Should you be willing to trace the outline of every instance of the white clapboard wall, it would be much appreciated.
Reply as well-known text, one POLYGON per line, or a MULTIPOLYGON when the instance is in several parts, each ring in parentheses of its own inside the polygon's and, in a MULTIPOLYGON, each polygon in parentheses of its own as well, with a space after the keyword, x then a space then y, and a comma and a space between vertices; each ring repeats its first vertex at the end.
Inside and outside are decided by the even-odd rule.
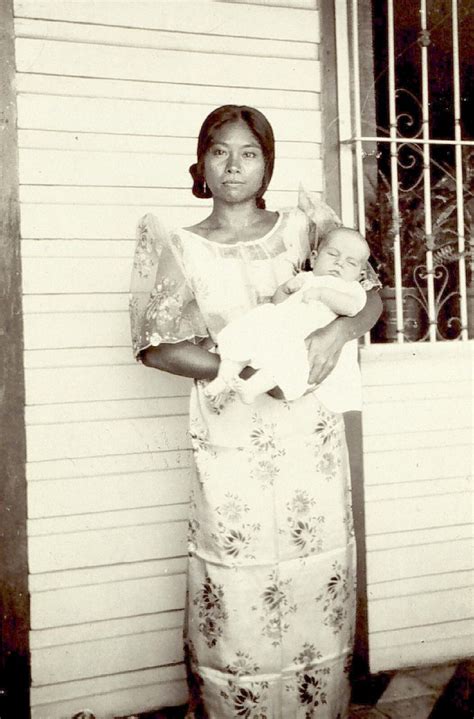
POLYGON ((185 586, 185 532, 191 460, 186 429, 189 382, 136 365, 131 357, 127 309, 129 279, 136 221, 149 210, 159 214, 171 224, 187 225, 204 216, 207 204, 192 197, 187 167, 193 162, 198 127, 210 109, 225 103, 245 103, 261 108, 272 122, 277 139, 277 169, 268 194, 270 207, 293 205, 301 179, 309 190, 321 191, 319 17, 314 0, 285 0, 233 2, 110 0, 15 0, 15 15, 25 349, 30 592, 31 600, 32 719, 64 719, 87 707, 101 719, 186 701, 181 639, 185 586))
POLYGON ((363 426, 366 511, 370 665, 372 671, 438 663, 472 655, 474 636, 472 579, 474 566, 473 527, 473 408, 474 341, 371 346, 362 351, 364 394, 363 426))

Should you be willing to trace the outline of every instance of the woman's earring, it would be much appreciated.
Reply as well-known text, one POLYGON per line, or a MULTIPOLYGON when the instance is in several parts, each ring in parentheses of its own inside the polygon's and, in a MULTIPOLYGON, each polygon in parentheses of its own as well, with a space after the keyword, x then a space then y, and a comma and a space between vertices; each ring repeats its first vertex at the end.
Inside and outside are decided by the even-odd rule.
POLYGON ((203 181, 203 193, 206 194, 207 192, 207 186, 205 178, 203 181))

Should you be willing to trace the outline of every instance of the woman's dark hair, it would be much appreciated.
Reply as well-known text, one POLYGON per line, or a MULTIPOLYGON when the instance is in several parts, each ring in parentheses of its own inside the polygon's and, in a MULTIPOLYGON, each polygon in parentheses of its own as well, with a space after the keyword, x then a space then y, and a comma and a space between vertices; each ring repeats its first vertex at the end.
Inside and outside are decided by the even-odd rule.
POLYGON ((199 134, 197 148, 197 163, 190 166, 189 170, 193 180, 192 193, 199 198, 212 198, 212 193, 204 183, 204 160, 207 151, 212 144, 216 131, 226 123, 242 121, 246 123, 252 133, 258 141, 262 150, 265 164, 263 180, 256 199, 257 208, 265 209, 265 202, 263 197, 273 174, 275 152, 274 147, 274 137, 272 127, 264 115, 256 109, 248 106, 224 105, 212 111, 206 118, 203 123, 199 134))

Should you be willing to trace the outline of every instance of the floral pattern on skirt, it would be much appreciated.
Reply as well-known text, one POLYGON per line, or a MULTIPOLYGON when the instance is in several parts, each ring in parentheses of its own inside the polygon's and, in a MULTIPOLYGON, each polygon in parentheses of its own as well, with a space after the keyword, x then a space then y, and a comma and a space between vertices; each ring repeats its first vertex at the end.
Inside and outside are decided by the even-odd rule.
POLYGON ((191 696, 189 716, 199 719, 337 719, 346 718, 350 694, 349 675, 355 608, 355 552, 350 503, 350 478, 342 415, 331 413, 311 394, 291 403, 264 396, 248 407, 235 398, 217 412, 206 404, 202 391, 206 383, 197 382, 191 397, 190 431, 197 469, 191 503, 187 617, 185 635, 191 696))

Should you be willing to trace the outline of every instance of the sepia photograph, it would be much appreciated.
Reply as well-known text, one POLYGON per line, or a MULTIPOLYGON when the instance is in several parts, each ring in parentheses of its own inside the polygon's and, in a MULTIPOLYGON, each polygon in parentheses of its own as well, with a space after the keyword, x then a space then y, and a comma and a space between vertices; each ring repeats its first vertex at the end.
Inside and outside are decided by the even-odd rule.
POLYGON ((0 0, 0 719, 474 719, 474 5, 472 0, 0 0))

